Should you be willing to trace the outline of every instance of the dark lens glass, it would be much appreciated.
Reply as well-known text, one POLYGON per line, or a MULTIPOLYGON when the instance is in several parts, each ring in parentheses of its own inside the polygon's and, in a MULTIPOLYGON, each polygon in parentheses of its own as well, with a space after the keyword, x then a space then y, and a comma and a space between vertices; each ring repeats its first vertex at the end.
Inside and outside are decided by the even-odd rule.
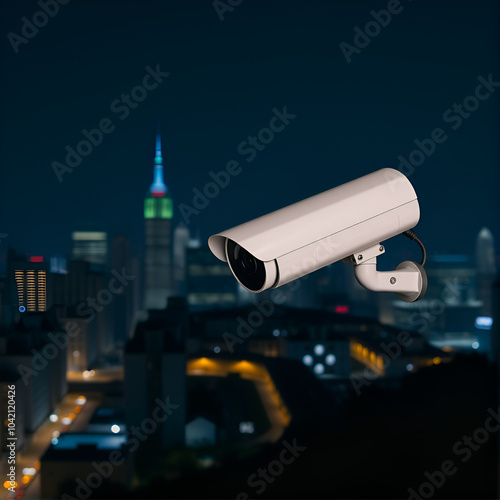
POLYGON ((250 275, 254 275, 257 271, 257 262, 255 258, 248 252, 244 249, 240 247, 238 258, 241 262, 243 269, 250 275))
POLYGON ((232 271, 235 276, 240 282, 244 286, 250 290, 257 291, 261 289, 265 284, 266 274, 264 263, 256 258, 246 250, 233 241, 228 239, 226 243, 226 254, 232 271))

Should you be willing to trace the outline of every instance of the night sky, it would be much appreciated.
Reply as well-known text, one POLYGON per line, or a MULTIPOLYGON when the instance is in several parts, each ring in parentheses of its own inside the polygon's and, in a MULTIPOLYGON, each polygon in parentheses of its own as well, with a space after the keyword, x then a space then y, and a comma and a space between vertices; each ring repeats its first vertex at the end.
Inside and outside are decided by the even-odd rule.
POLYGON ((125 233, 139 251, 143 241, 143 199, 152 181, 156 125, 161 122, 166 183, 172 194, 178 223, 180 203, 192 205, 193 188, 202 189, 210 179, 209 172, 223 170, 229 160, 237 160, 243 169, 199 215, 192 216, 189 226, 204 239, 214 233, 384 167, 398 168, 398 155, 408 156, 415 147, 414 140, 428 138, 437 126, 444 129, 448 137, 410 176, 421 203, 421 220, 416 230, 431 252, 473 252, 476 233, 486 224, 498 239, 500 233, 498 148, 500 88, 484 101, 455 131, 443 119, 444 112, 474 92, 480 75, 500 82, 498 26, 500 6, 499 2, 401 0, 402 11, 348 63, 338 45, 342 42, 353 44, 355 26, 362 28, 372 19, 370 10, 386 9, 388 1, 244 0, 220 20, 211 1, 71 0, 15 53, 7 34, 20 34, 24 16, 31 20, 40 7, 35 1, 3 0, 0 19, 2 72, 0 154, 2 176, 0 233, 7 233, 0 246, 4 260, 7 246, 41 255, 70 251, 70 231, 83 227, 101 227, 114 236, 125 233), (95 129, 103 118, 109 118, 115 127, 71 173, 66 173, 59 183, 52 166, 53 161, 64 163, 67 145, 74 148, 83 138, 82 129, 95 129), (284 109, 297 116, 250 162, 237 151, 239 144, 269 124, 274 108, 284 109), (147 66, 170 73, 126 118, 111 109, 111 103, 143 81, 147 66))

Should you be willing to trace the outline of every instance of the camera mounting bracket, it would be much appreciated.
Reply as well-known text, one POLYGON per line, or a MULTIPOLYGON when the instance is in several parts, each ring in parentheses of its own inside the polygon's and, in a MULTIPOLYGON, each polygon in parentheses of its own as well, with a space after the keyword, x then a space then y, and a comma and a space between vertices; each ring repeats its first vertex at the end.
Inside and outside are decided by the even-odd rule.
POLYGON ((385 252, 384 246, 378 244, 343 259, 343 261, 354 265, 354 273, 357 280, 362 286, 371 291, 395 292, 398 298, 406 302, 414 302, 423 297, 427 289, 427 276, 423 266, 413 261, 405 261, 398 265, 394 271, 377 271, 377 257, 385 252))

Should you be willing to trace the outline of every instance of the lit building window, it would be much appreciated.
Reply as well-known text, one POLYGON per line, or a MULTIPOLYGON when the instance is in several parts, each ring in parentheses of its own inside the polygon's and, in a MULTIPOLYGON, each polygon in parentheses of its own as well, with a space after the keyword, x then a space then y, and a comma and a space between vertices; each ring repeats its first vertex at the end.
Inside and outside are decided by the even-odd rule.
POLYGON ((170 198, 162 198, 158 201, 160 201, 160 218, 165 219, 171 219, 173 215, 172 199, 170 198))
POLYGON ((148 198, 145 200, 144 209, 144 216, 146 219, 155 218, 156 216, 156 209, 155 202, 156 200, 152 198, 148 198))

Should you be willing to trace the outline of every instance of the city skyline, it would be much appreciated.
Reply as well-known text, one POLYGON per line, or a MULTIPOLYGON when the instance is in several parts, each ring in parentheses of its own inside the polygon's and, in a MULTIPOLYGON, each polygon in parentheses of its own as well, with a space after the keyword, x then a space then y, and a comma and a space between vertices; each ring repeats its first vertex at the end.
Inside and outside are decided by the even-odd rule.
POLYGON ((0 499, 9 500, 116 498, 296 499, 311 498, 496 498, 500 493, 500 391, 500 272, 499 150, 500 62, 498 58, 500 3, 494 0, 410 1, 242 0, 17 0, 4 7, 0 22, 0 65, 3 71, 0 128, 0 357, 0 499), (266 214, 245 239, 230 231, 231 244, 208 248, 208 237, 266 214), (307 218, 293 206, 280 226, 273 211, 314 196, 307 218), (334 191, 335 203, 319 194, 372 173, 368 178, 334 191), (420 297, 371 290, 409 289, 420 297), (404 184, 400 189, 383 176, 391 173, 404 184), (354 254, 309 273, 316 266, 344 256, 354 254))

